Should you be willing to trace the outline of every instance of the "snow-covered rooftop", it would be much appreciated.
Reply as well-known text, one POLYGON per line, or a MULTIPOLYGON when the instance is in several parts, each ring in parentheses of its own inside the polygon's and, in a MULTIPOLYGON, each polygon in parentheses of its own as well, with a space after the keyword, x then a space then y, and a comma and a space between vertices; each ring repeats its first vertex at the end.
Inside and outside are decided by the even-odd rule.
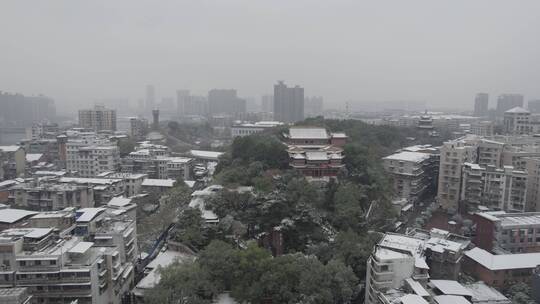
POLYGON ((83 254, 87 252, 93 245, 95 243, 91 242, 86 242, 82 241, 84 242, 80 242, 69 250, 68 252, 71 253, 83 254))
POLYGON ((143 186, 162 187, 173 187, 176 182, 176 180, 172 179, 148 179, 148 178, 143 180, 142 185, 143 186))
POLYGON ((464 286, 471 291, 473 295, 472 296, 472 301, 475 303, 494 303, 507 304, 511 304, 510 300, 497 290, 489 286, 482 282, 476 282, 464 286))
POLYGON ((421 296, 412 294, 408 294, 399 298, 401 304, 430 304, 421 296))
POLYGON ((131 198, 121 197, 113 197, 108 203, 107 205, 109 206, 118 207, 124 207, 130 204, 131 204, 132 199, 131 198))
POLYGON ((385 157, 383 159, 393 160, 400 161, 406 161, 418 163, 430 158, 430 154, 418 152, 403 151, 403 152, 396 153, 385 157))
POLYGON ((59 179, 59 182, 64 183, 88 184, 109 185, 118 182, 122 181, 121 179, 101 178, 91 178, 71 177, 63 177, 59 179))
POLYGON ((433 298, 437 304, 471 304, 467 299, 462 296, 450 295, 440 295, 433 297, 433 298))
POLYGON ((0 152, 15 152, 22 147, 14 145, 10 145, 8 146, 0 146, 0 152))
POLYGON ((416 295, 421 296, 419 297, 429 296, 429 294, 427 290, 417 281, 411 278, 409 278, 405 280, 406 284, 414 291, 416 295))
POLYGON ((531 112, 523 108, 518 106, 519 107, 515 107, 504 112, 507 113, 515 113, 526 114, 531 112))
POLYGON ((76 212, 78 216, 76 220, 78 222, 89 222, 102 212, 106 210, 105 208, 84 208, 80 209, 76 212))
POLYGON ((28 162, 32 162, 37 161, 43 157, 43 154, 39 153, 29 153, 27 154, 26 155, 26 161, 28 162))
POLYGON ((289 129, 289 137, 292 139, 328 139, 329 135, 325 128, 316 128, 315 127, 309 128, 298 127, 294 127, 289 129))
POLYGON ((0 222, 2 223, 6 223, 11 224, 21 220, 27 217, 37 214, 37 212, 19 209, 11 209, 7 208, 9 209, 0 209, 0 222))
POLYGON ((483 249, 477 247, 465 252, 465 255, 472 260, 486 268, 493 271, 511 269, 527 269, 534 268, 538 265, 540 265, 540 252, 536 253, 502 254, 504 255, 494 255, 483 249))
POLYGON ((144 294, 144 290, 152 288, 159 283, 160 278, 160 274, 158 270, 158 266, 162 267, 166 267, 170 265, 176 261, 184 261, 191 258, 191 257, 185 254, 176 251, 166 250, 166 251, 159 253, 145 268, 152 270, 136 285, 135 294, 140 295, 144 294))
POLYGON ((448 295, 471 296, 473 295, 471 291, 466 288, 458 282, 453 280, 431 280, 430 283, 431 284, 440 291, 444 294, 448 295))
POLYGON ((199 150, 190 150, 189 154, 196 158, 218 160, 219 157, 225 153, 221 152, 211 151, 199 150))

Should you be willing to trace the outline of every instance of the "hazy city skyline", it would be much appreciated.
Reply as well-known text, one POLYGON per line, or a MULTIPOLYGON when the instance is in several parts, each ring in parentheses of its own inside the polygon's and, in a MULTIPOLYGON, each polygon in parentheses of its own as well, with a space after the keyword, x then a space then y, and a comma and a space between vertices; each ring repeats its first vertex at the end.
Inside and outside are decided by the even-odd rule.
POLYGON ((132 105, 144 97, 147 83, 155 86, 157 101, 164 97, 174 97, 177 89, 187 89, 196 95, 206 95, 210 89, 237 89, 239 96, 260 96, 271 93, 273 85, 279 80, 304 87, 307 96, 325 96, 325 107, 340 106, 347 101, 368 101, 411 100, 422 101, 433 107, 449 106, 472 109, 476 92, 490 93, 490 108, 495 108, 496 96, 505 93, 522 93, 527 100, 540 98, 540 63, 535 59, 540 50, 536 32, 540 25, 536 12, 540 9, 539 1, 449 1, 444 3, 422 0, 397 2, 335 1, 272 1, 267 3, 251 1, 161 1, 122 1, 81 2, 63 1, 4 1, 0 12, 1 56, 0 90, 28 95, 43 94, 54 98, 60 107, 69 101, 68 109, 106 98, 129 98, 132 105))

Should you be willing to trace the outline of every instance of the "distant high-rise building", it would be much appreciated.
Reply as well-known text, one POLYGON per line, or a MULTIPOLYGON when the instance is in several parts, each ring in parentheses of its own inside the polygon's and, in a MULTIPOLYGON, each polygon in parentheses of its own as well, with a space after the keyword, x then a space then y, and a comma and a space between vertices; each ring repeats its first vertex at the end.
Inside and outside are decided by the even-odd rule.
POLYGON ((488 115, 489 98, 489 94, 485 93, 478 93, 475 98, 474 113, 475 116, 480 117, 484 117, 488 115))
POLYGON ((288 88, 283 81, 279 81, 278 84, 274 85, 274 120, 289 123, 293 123, 304 119, 304 89, 298 86, 288 88))
POLYGON ((209 91, 208 96, 209 115, 220 114, 225 114, 234 115, 238 113, 246 113, 246 101, 243 99, 237 97, 237 91, 233 89, 214 89, 209 91))
POLYGON ((190 115, 186 113, 186 107, 189 102, 190 96, 190 91, 188 90, 177 90, 177 112, 179 116, 188 115, 190 115))
POLYGON ((206 116, 208 113, 208 101, 207 97, 203 96, 196 96, 192 95, 186 100, 185 109, 185 115, 191 115, 206 116))
POLYGON ((79 110, 79 126, 83 128, 91 129, 97 131, 105 130, 116 131, 117 127, 117 123, 116 110, 108 109, 101 105, 97 105, 92 109, 87 109, 79 110))
POLYGON ((153 85, 147 85, 146 88, 146 92, 145 105, 146 111, 150 111, 154 109, 155 105, 156 96, 155 93, 155 89, 153 85))
POLYGON ((503 94, 499 96, 498 97, 497 102, 497 106, 496 111, 498 116, 501 117, 505 114, 503 113, 515 107, 523 107, 524 105, 524 99, 523 95, 519 94, 503 94))
POLYGON ((261 101, 261 111, 264 112, 268 113, 273 112, 273 95, 263 95, 261 101))
POLYGON ((148 130, 148 121, 143 118, 139 118, 134 117, 130 118, 130 136, 137 140, 142 140, 146 134, 148 130))
POLYGON ((530 112, 535 114, 540 113, 540 99, 535 99, 537 100, 529 100, 528 103, 528 109, 530 112))
POLYGON ((319 96, 315 96, 311 97, 305 97, 304 100, 304 107, 305 117, 314 117, 319 116, 323 114, 323 97, 319 96))
POLYGON ((153 122, 152 127, 154 130, 158 130, 159 128, 159 111, 158 109, 154 109, 153 111, 152 109, 153 122))
POLYGON ((30 126, 35 123, 54 120, 56 117, 56 109, 54 100, 44 96, 26 96, 19 94, 12 94, 0 92, 0 123, 8 124, 11 126, 20 126, 18 127, 30 126))

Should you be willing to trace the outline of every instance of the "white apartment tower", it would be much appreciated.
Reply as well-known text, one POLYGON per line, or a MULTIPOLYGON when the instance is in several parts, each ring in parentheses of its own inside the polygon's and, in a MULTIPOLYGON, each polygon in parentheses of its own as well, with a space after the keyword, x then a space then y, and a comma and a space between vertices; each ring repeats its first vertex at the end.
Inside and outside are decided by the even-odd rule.
POLYGON ((459 208, 460 191, 461 184, 462 166, 465 162, 475 163, 477 160, 477 149, 478 141, 476 137, 464 137, 456 140, 445 142, 441 148, 437 200, 441 207, 447 210, 451 209, 456 210, 459 208))

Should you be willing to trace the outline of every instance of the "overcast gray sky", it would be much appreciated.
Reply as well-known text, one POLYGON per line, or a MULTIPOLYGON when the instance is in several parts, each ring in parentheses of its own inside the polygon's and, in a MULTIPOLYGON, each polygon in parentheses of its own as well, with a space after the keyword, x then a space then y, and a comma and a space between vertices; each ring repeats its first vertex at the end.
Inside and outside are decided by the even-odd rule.
POLYGON ((437 1, 430 0, 370 1, 269 0, 265 1, 247 0, 184 1, 94 0, 81 1, 65 0, 3 0, 0 4, 0 90, 30 94, 42 93, 55 98, 60 102, 89 102, 101 98, 127 97, 134 99, 144 96, 144 86, 148 83, 155 84, 158 97, 173 96, 176 89, 191 89, 194 93, 205 94, 210 88, 236 88, 241 96, 259 96, 272 91, 272 86, 277 79, 304 86, 307 95, 323 95, 327 102, 341 103, 345 100, 424 100, 431 105, 471 105, 475 92, 491 92, 491 103, 497 94, 505 92, 525 93, 526 99, 540 98, 540 1, 457 0, 437 1))

